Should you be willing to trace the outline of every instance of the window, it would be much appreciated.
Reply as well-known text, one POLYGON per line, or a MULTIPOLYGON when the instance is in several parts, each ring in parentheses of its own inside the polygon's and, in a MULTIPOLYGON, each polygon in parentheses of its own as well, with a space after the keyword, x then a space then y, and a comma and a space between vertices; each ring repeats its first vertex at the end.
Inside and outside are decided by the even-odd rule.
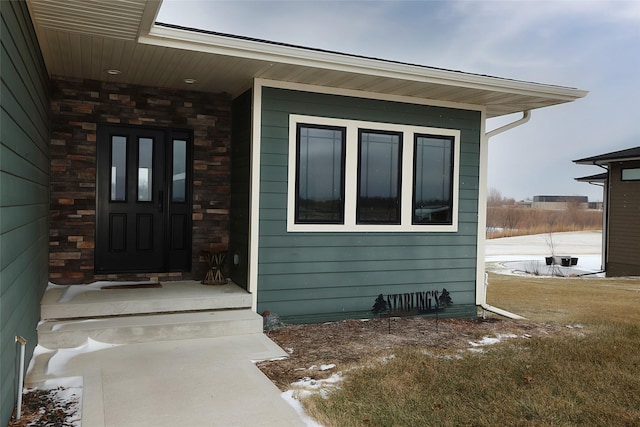
POLYGON ((295 217, 297 223, 325 223, 342 224, 344 220, 344 161, 345 129, 338 127, 325 127, 299 124, 297 134, 297 150, 296 198, 295 217))
POLYGON ((386 224, 400 224, 400 187, 401 179, 400 172, 401 168, 400 159, 402 135, 397 133, 384 133, 379 131, 359 130, 359 139, 358 190, 357 213, 357 223, 386 224))
POLYGON ((453 138, 430 135, 415 135, 414 158, 413 217, 412 224, 450 224, 452 219, 452 195, 453 163, 452 157, 453 151, 453 138))
POLYGON ((186 197, 187 186, 186 182, 187 142, 186 140, 174 139, 172 142, 173 145, 172 150, 172 185, 171 198, 172 202, 186 202, 186 197))
POLYGON ((148 202, 152 201, 153 183, 153 139, 149 138, 138 138, 138 195, 137 200, 141 202, 148 202))
POLYGON ((640 180, 640 168, 624 168, 626 169, 622 169, 621 176, 622 181, 635 181, 640 180))
POLYGON ((127 138, 123 136, 113 136, 111 139, 111 146, 110 189, 110 201, 126 201, 127 196, 126 192, 127 180, 126 171, 127 155, 127 138))
POLYGON ((456 130, 297 115, 290 115, 287 230, 292 232, 305 231, 350 232, 457 231, 458 214, 459 158, 460 131, 456 130))

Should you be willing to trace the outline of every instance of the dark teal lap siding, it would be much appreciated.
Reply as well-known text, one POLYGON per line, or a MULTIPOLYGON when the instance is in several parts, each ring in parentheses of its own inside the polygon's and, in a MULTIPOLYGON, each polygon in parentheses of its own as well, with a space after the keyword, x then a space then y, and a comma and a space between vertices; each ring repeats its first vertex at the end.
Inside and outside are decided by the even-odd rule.
POLYGON ((18 386, 19 345, 14 341, 17 334, 27 338, 27 364, 37 342, 36 327, 40 317, 39 302, 48 280, 49 214, 49 86, 46 72, 25 2, 0 1, 1 31, 0 75, 1 79, 0 96, 0 294, 0 425, 7 425, 16 401, 18 386))
POLYGON ((448 289, 457 309, 447 310, 456 315, 475 315, 475 296, 478 186, 481 116, 480 112, 276 89, 264 87, 262 97, 260 223, 258 278, 258 312, 268 310, 279 314, 287 320, 306 319, 321 320, 365 314, 372 308, 376 295, 448 289), (289 114, 298 114, 461 130, 460 165, 459 219, 458 232, 377 233, 373 232, 325 233, 287 233, 287 190, 289 114))

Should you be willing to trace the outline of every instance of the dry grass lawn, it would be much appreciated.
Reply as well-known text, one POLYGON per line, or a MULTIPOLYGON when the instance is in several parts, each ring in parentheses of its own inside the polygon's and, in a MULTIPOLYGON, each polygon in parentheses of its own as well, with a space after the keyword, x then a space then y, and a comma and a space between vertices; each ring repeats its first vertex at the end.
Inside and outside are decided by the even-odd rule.
POLYGON ((640 279, 616 278, 547 278, 511 276, 490 273, 487 299, 488 303, 521 315, 531 320, 541 322, 572 323, 578 322, 591 323, 624 323, 640 325, 640 279))
POLYGON ((277 382, 283 389, 292 378, 307 376, 318 378, 319 371, 309 371, 311 363, 336 363, 336 367, 323 375, 340 372, 343 380, 322 394, 316 393, 301 399, 307 411, 325 427, 374 426, 581 426, 640 426, 640 280, 629 279, 575 278, 531 278, 490 274, 487 300, 491 304, 527 317, 526 322, 493 318, 476 322, 457 320, 444 321, 436 331, 433 319, 412 320, 413 324, 395 324, 390 334, 380 323, 364 324, 352 321, 310 327, 292 325, 274 333, 274 340, 293 351, 290 360, 268 363, 261 367, 269 376, 283 374, 277 382), (513 337, 471 352, 469 342, 484 337, 497 337, 505 333, 512 333, 513 337), (342 361, 340 354, 349 354, 342 361))

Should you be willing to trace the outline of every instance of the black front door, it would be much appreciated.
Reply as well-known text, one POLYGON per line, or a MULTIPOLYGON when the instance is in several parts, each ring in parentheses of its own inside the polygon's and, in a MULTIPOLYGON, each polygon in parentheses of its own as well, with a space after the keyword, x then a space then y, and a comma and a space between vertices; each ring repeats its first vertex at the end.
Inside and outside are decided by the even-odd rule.
POLYGON ((98 127, 97 154, 97 184, 95 271, 100 273, 190 271, 191 239, 191 143, 189 133, 165 130, 156 128, 103 125, 98 127))

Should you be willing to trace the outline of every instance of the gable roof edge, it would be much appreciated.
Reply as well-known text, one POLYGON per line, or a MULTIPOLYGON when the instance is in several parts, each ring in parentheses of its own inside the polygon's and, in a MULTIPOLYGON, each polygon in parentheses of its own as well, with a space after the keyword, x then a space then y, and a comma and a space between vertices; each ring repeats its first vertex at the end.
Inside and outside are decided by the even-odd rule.
POLYGON ((436 83, 452 86, 550 98, 563 102, 569 102, 586 96, 588 91, 561 86, 542 84, 450 70, 334 52, 291 45, 182 27, 169 24, 157 23, 150 28, 149 32, 140 36, 138 41, 145 44, 261 60, 278 62, 295 65, 310 66, 332 70, 372 75, 428 83, 436 83))
POLYGON ((607 153, 575 160, 573 162, 577 164, 583 164, 602 165, 620 161, 627 161, 640 160, 640 146, 631 148, 607 153))

